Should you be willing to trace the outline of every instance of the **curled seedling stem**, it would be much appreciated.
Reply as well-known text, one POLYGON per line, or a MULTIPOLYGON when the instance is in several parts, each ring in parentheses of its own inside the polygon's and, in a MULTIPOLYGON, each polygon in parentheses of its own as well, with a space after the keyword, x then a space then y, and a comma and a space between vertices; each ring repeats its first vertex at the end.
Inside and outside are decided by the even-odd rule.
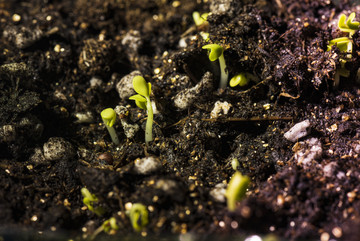
POLYGON ((209 59, 210 61, 214 61, 218 59, 220 67, 221 75, 219 87, 221 89, 225 89, 227 85, 228 79, 228 72, 227 72, 225 59, 223 53, 224 50, 223 49, 220 45, 216 44, 207 44, 209 45, 205 45, 201 48, 209 50, 209 59))
POLYGON ((136 203, 134 204, 133 204, 128 214, 132 225, 135 231, 139 232, 144 228, 145 228, 149 221, 148 218, 148 212, 146 206, 140 203, 136 203))
POLYGON ((97 215, 100 216, 104 214, 104 211, 102 207, 94 207, 94 204, 99 202, 98 198, 93 194, 86 188, 85 187, 81 189, 82 196, 84 197, 83 200, 84 205, 86 205, 89 211, 91 211, 97 215))

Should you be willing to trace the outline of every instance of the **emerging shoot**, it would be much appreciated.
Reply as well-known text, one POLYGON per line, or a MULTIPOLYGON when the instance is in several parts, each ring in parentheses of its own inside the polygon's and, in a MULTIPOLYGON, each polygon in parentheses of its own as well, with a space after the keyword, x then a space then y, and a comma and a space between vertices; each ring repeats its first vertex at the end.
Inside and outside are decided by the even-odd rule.
POLYGON ((216 44, 207 44, 209 45, 204 45, 202 48, 210 51, 209 56, 209 60, 212 61, 219 59, 219 62, 221 73, 220 83, 219 88, 221 89, 225 89, 227 85, 228 77, 228 73, 226 67, 225 59, 223 53, 224 50, 223 49, 220 45, 216 44))
POLYGON ((136 203, 134 204, 133 204, 128 214, 129 217, 132 225, 135 231, 140 232, 148 223, 149 222, 148 217, 148 212, 146 206, 140 203, 136 203))
POLYGON ((98 198, 93 194, 92 195, 88 189, 84 187, 84 188, 81 189, 82 196, 84 197, 83 200, 84 205, 86 205, 88 209, 89 210, 96 214, 96 215, 100 216, 105 213, 102 207, 94 207, 94 204, 99 202, 98 198))
POLYGON ((338 24, 339 29, 344 32, 348 32, 349 33, 349 37, 353 37, 351 36, 358 30, 359 26, 360 23, 356 21, 353 21, 355 17, 355 12, 352 12, 346 20, 346 14, 341 14, 338 24))
POLYGON ((250 80, 247 78, 245 73, 242 73, 238 74, 234 76, 230 79, 229 85, 232 87, 234 87, 238 85, 238 86, 243 87, 247 85, 248 85, 248 84, 250 80))
POLYGON ((338 22, 338 26, 341 31, 349 33, 349 37, 342 37, 334 39, 330 41, 329 40, 329 45, 327 47, 327 51, 330 51, 333 45, 334 47, 334 45, 342 52, 347 53, 346 58, 346 59, 341 58, 340 61, 340 68, 336 71, 335 75, 334 86, 338 87, 340 80, 340 76, 347 77, 351 76, 350 75, 350 71, 349 70, 345 68, 346 60, 347 59, 351 59, 353 47, 352 36, 359 28, 360 23, 356 21, 353 21, 355 17, 355 13, 353 11, 349 16, 347 19, 345 14, 341 15, 338 22))
POLYGON ((101 114, 102 119, 107 129, 114 144, 118 145, 120 143, 117 135, 113 126, 115 122, 116 118, 116 112, 111 108, 107 108, 102 111, 101 114))
POLYGON ((245 197, 246 191, 250 183, 250 181, 249 177, 245 176, 244 176, 238 171, 237 170, 233 176, 232 176, 227 188, 225 195, 227 198, 227 205, 229 210, 231 211, 235 211, 236 207, 236 202, 241 200, 241 199, 245 197))
POLYGON ((210 13, 204 13, 200 15, 200 13, 196 11, 194 11, 192 15, 194 21, 196 26, 200 26, 207 22, 207 18, 209 14, 210 13))
POLYGON ((133 79, 133 86, 134 90, 139 94, 135 95, 134 95, 129 98, 130 100, 134 100, 137 106, 142 109, 147 110, 147 115, 148 115, 146 124, 145 137, 145 143, 147 144, 151 141, 153 140, 152 132, 153 118, 153 111, 151 102, 150 98, 151 90, 151 83, 147 83, 145 79, 141 76, 135 76, 133 79))
POLYGON ((104 231, 105 232, 109 234, 115 233, 119 228, 119 226, 118 226, 115 218, 113 217, 111 217, 111 218, 103 222, 102 227, 104 231))
MULTIPOLYGON (((200 15, 200 13, 196 11, 194 12, 193 12, 192 16, 196 26, 199 29, 204 29, 208 25, 207 18, 209 14, 210 13, 204 13, 200 15)), ((209 39, 209 34, 208 32, 200 31, 200 35, 206 43, 209 39)))

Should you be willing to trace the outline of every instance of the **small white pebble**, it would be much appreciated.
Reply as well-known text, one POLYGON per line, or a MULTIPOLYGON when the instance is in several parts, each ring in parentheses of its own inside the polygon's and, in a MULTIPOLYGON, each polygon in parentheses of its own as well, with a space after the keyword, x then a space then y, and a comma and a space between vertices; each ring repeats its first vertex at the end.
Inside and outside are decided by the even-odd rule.
POLYGON ((310 132, 310 122, 309 120, 305 120, 299 123, 298 123, 292 127, 289 131, 284 134, 284 137, 288 140, 292 142, 296 142, 299 139, 309 134, 310 132))
POLYGON ((136 159, 134 163, 135 163, 134 170, 139 174, 143 174, 145 175, 159 170, 162 166, 162 165, 158 159, 154 157, 150 156, 150 157, 141 158, 136 159))
POLYGON ((227 115, 229 111, 232 106, 231 104, 225 101, 224 102, 218 101, 216 101, 214 105, 214 107, 210 114, 210 117, 213 118, 217 118, 222 115, 222 114, 227 115))

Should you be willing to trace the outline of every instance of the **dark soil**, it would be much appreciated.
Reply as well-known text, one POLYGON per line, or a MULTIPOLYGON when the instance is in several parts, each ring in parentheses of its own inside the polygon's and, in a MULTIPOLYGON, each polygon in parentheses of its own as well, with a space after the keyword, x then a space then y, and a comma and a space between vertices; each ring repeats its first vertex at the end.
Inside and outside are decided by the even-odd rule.
POLYGON ((335 47, 326 52, 328 41, 344 35, 337 29, 337 20, 340 13, 356 12, 356 19, 360 21, 360 9, 349 1, 237 0, 186 0, 182 1, 160 0, 41 0, 15 1, 0 0, 0 239, 41 239, 41 234, 50 237, 79 239, 90 237, 105 220, 115 217, 119 226, 115 237, 183 235, 182 239, 196 240, 208 237, 245 237, 252 234, 265 235, 273 234, 284 239, 358 240, 360 223, 360 91, 356 82, 360 61, 360 31, 353 35, 353 54, 346 64, 351 76, 340 78, 340 86, 334 86, 335 74, 344 55, 335 47), (122 78, 137 69, 152 85, 152 98, 156 103, 158 113, 154 117, 154 140, 146 147, 144 140, 146 113, 127 98, 120 98, 116 86, 122 78), (245 87, 218 89, 219 70, 216 63, 211 63, 202 47, 206 42, 200 37, 200 30, 210 33, 209 43, 217 43, 224 47, 224 53, 230 78, 240 72, 247 72, 256 77, 245 87), (214 197, 213 190, 223 190, 234 172, 231 162, 235 157, 239 162, 238 171, 252 179, 246 198, 239 202, 235 212, 228 211, 226 203, 214 197), (126 211, 132 203, 143 203, 149 210, 149 223, 139 235, 133 230, 126 211), (179 92, 196 86, 207 72, 210 85, 198 92, 195 101, 182 110, 174 106, 174 98, 179 92), (119 145, 113 144, 100 116, 102 109, 117 107, 124 110, 114 125, 121 141, 119 145), (84 186, 100 200, 97 204, 106 211, 102 216, 97 216, 86 208, 80 191, 84 186), (310 129, 308 134, 294 143, 283 136, 292 126, 309 119, 310 129), (159 166, 146 173, 138 172, 135 159, 154 156, 159 166), (192 18, 193 11, 210 12, 207 25, 196 28, 192 18), (216 118, 209 118, 217 100, 231 104, 230 110, 216 118), (127 138, 123 127, 124 123, 141 126, 134 136, 127 138), (312 139, 320 143, 320 152, 312 158, 312 139), (300 152, 311 160, 307 163, 300 162, 300 152))

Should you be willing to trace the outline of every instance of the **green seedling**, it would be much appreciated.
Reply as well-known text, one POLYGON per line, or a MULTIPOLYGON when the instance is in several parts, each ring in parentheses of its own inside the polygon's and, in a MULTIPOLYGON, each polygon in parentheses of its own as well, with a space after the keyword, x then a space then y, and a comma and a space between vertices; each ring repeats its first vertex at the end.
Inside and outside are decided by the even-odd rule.
POLYGON ((351 36, 358 30, 359 26, 360 23, 356 21, 353 21, 356 15, 355 12, 352 12, 347 19, 345 14, 341 14, 341 15, 338 22, 338 26, 341 31, 350 33, 349 34, 349 37, 353 37, 351 36))
POLYGON ((152 132, 153 118, 153 111, 151 102, 150 98, 151 90, 151 83, 147 83, 145 79, 141 76, 135 76, 133 79, 133 86, 134 90, 139 94, 135 95, 134 95, 129 98, 130 100, 134 100, 137 106, 142 109, 147 110, 147 115, 148 115, 146 124, 145 137, 145 143, 147 144, 151 141, 153 140, 152 132))
POLYGON ((89 210, 96 214, 96 215, 100 216, 104 214, 104 211, 102 207, 94 207, 94 204, 98 203, 99 201, 97 197, 93 194, 92 195, 88 189, 84 187, 84 188, 81 189, 82 196, 84 197, 83 200, 84 205, 86 205, 88 209, 89 210))
POLYGON ((116 112, 111 108, 107 108, 102 111, 101 114, 102 119, 109 133, 113 143, 117 145, 120 143, 117 135, 115 130, 113 126, 115 122, 116 118, 116 112))
POLYGON ((128 213, 131 223, 133 227, 136 232, 140 232, 143 228, 145 228, 149 221, 148 218, 148 212, 146 206, 140 203, 136 203, 134 204, 133 204, 129 212, 128 213))
POLYGON ((227 85, 228 79, 228 73, 226 67, 225 59, 223 53, 224 50, 223 49, 220 45, 216 44, 207 44, 209 45, 205 45, 201 48, 211 51, 209 53, 209 60, 212 61, 219 60, 220 69, 221 73, 220 83, 219 88, 221 89, 225 89, 227 85))
POLYGON ((202 37, 205 42, 208 42, 209 40, 209 33, 207 32, 200 31, 202 32, 199 33, 201 37, 202 37))
POLYGON ((327 51, 331 50, 332 46, 336 46, 341 52, 346 53, 347 53, 346 58, 346 59, 341 58, 340 61, 340 68, 336 71, 335 76, 334 85, 336 88, 339 84, 340 80, 340 76, 347 77, 351 76, 350 75, 350 71, 346 69, 345 65, 347 61, 345 60, 347 59, 351 59, 352 55, 353 47, 353 43, 351 38, 352 36, 359 28, 360 23, 355 21, 353 21, 355 17, 355 13, 353 11, 349 16, 347 19, 345 14, 341 15, 338 22, 338 26, 341 31, 349 33, 349 37, 342 37, 334 39, 330 41, 329 40, 329 45, 327 47, 327 51))
POLYGON ((250 181, 249 177, 245 176, 244 176, 238 171, 237 170, 233 176, 232 176, 227 188, 226 191, 225 195, 227 199, 227 206, 230 211, 234 211, 236 208, 236 202, 239 201, 245 197, 246 191, 250 183, 250 181))
MULTIPOLYGON (((210 13, 204 13, 200 15, 200 13, 196 11, 194 12, 193 12, 192 16, 196 26, 197 27, 200 29, 204 29, 205 28, 203 27, 208 25, 207 18, 209 14, 210 13)), ((206 43, 209 39, 209 33, 202 31, 200 31, 200 35, 206 43)))
POLYGON ((210 13, 204 13, 200 15, 200 13, 196 11, 194 11, 192 15, 194 21, 196 26, 200 26, 207 22, 207 18, 209 14, 210 13))
POLYGON ((229 84, 232 87, 234 87, 238 85, 238 86, 243 87, 247 85, 250 81, 247 77, 245 73, 240 73, 236 75, 230 79, 229 84))
POLYGON ((112 234, 116 232, 119 228, 119 225, 118 227, 117 222, 115 218, 113 217, 111 217, 111 218, 103 222, 102 227, 104 231, 105 232, 109 234, 112 234))
POLYGON ((119 228, 119 227, 115 218, 113 217, 111 217, 111 218, 103 222, 103 224, 94 231, 90 238, 90 240, 94 240, 98 234, 102 232, 103 231, 108 234, 112 235, 116 233, 116 232, 119 228))
POLYGON ((333 45, 334 46, 335 46, 342 52, 352 53, 352 42, 350 38, 346 37, 342 37, 334 39, 330 41, 329 40, 329 45, 327 47, 327 51, 330 51, 333 45))

